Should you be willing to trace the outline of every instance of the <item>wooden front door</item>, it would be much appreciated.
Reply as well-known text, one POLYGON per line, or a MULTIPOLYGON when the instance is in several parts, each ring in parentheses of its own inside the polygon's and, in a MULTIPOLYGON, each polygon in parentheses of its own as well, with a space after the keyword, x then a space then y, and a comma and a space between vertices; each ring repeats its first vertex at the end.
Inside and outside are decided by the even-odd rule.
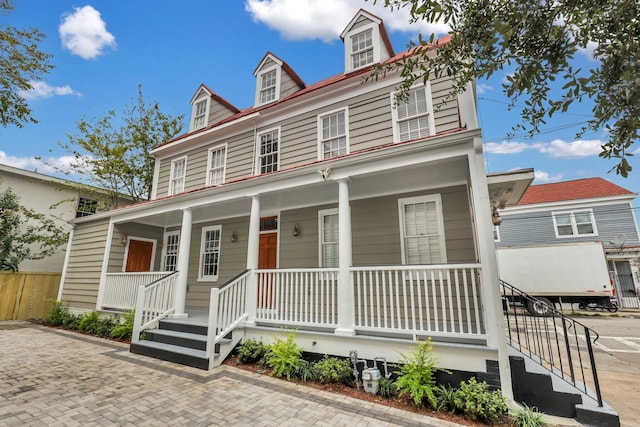
MULTIPOLYGON (((272 233, 260 234, 259 247, 258 269, 275 269, 277 266, 277 233, 272 233)), ((274 284, 263 282, 258 284, 258 307, 263 308, 269 308, 273 307, 273 297, 272 293, 274 284)))
POLYGON ((144 272, 151 271, 151 266, 153 250, 153 242, 149 241, 132 240, 129 241, 128 255, 125 270, 127 272, 144 272))

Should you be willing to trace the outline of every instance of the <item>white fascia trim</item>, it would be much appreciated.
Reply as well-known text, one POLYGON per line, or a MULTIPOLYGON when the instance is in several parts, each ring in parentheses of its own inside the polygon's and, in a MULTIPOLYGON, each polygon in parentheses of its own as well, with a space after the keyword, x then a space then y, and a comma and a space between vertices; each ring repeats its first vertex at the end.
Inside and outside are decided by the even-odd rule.
POLYGON ((593 199, 586 199, 552 202, 543 203, 519 206, 509 206, 500 211, 500 215, 511 215, 556 210, 584 209, 626 202, 632 206, 632 201, 637 196, 634 194, 633 196, 627 195, 615 196, 593 199))
POLYGON ((350 153, 349 121, 349 106, 338 108, 333 110, 321 113, 317 115, 317 160, 328 160, 323 158, 322 137, 322 119, 328 116, 344 111, 345 119, 345 124, 346 154, 350 153))

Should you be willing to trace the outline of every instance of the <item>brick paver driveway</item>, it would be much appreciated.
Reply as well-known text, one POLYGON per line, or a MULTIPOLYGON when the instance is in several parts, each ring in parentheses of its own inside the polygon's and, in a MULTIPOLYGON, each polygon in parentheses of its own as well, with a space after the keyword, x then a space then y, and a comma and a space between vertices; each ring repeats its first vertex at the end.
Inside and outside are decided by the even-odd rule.
POLYGON ((285 382, 268 376, 249 373, 232 367, 223 366, 208 372, 130 354, 127 345, 24 322, 0 322, 0 426, 100 426, 124 425, 147 426, 169 425, 298 426, 370 426, 389 425, 412 426, 422 425, 449 426, 453 424, 411 413, 285 382))

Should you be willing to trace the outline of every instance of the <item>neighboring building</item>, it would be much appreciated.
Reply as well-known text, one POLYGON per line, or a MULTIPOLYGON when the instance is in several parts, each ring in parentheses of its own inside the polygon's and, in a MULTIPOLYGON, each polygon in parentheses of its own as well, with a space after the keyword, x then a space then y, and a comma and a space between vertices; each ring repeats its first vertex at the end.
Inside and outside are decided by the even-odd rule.
POLYGON ((603 244, 606 254, 606 261, 617 291, 617 295, 623 307, 639 308, 638 293, 640 289, 640 239, 633 204, 637 194, 601 178, 587 178, 570 181, 530 186, 523 197, 517 205, 507 207, 499 213, 504 220, 496 230, 496 243, 497 247, 537 245, 550 245, 592 241, 598 241, 603 244))
MULTIPOLYGON (((38 213, 47 215, 54 219, 64 231, 69 231, 70 227, 68 223, 71 219, 87 216, 103 210, 108 197, 105 191, 71 181, 17 168, 11 166, 0 164, 0 191, 11 188, 19 198, 21 205, 38 213)), ((25 260, 19 266, 20 271, 31 272, 62 272, 66 246, 61 246, 57 252, 52 255, 41 260, 25 260)), ((122 198, 123 203, 127 200, 122 198)))
POLYGON ((395 71, 365 82, 373 64, 397 61, 412 52, 394 53, 381 19, 361 9, 343 32, 345 72, 308 86, 284 60, 269 52, 257 63, 254 107, 239 109, 202 84, 191 98, 192 112, 190 131, 151 150, 157 160, 151 201, 75 220, 61 295, 74 310, 126 310, 137 307, 131 351, 207 369, 219 364, 239 340, 253 338, 269 340, 295 329, 296 343, 309 352, 345 356, 355 349, 360 360, 382 357, 393 363, 430 336, 442 367, 452 372, 451 383, 474 376, 483 377, 512 397, 511 375, 495 256, 491 204, 516 204, 535 176, 530 169, 486 176, 473 84, 450 100, 451 78, 443 76, 413 87, 405 100, 395 98, 402 76, 395 71), (173 340, 177 333, 163 330, 181 320, 180 329, 196 323, 201 339, 173 340), (207 320, 198 325, 201 313, 207 320))

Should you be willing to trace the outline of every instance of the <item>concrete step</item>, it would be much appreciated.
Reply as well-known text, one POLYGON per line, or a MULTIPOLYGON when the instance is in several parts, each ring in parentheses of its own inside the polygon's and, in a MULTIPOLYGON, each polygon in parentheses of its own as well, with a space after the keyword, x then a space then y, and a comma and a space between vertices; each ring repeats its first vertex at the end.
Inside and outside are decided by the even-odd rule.
POLYGON ((184 365, 207 370, 209 369, 209 362, 204 351, 160 342, 143 340, 138 343, 132 343, 130 347, 130 352, 184 365))
POLYGON ((203 335, 207 335, 208 328, 206 324, 194 323, 193 321, 186 319, 165 319, 160 320, 158 328, 159 329, 169 330, 194 334, 203 335))
POLYGON ((207 342, 207 336, 205 335, 197 334, 166 329, 153 329, 145 331, 145 340, 163 343, 205 351, 207 342))

